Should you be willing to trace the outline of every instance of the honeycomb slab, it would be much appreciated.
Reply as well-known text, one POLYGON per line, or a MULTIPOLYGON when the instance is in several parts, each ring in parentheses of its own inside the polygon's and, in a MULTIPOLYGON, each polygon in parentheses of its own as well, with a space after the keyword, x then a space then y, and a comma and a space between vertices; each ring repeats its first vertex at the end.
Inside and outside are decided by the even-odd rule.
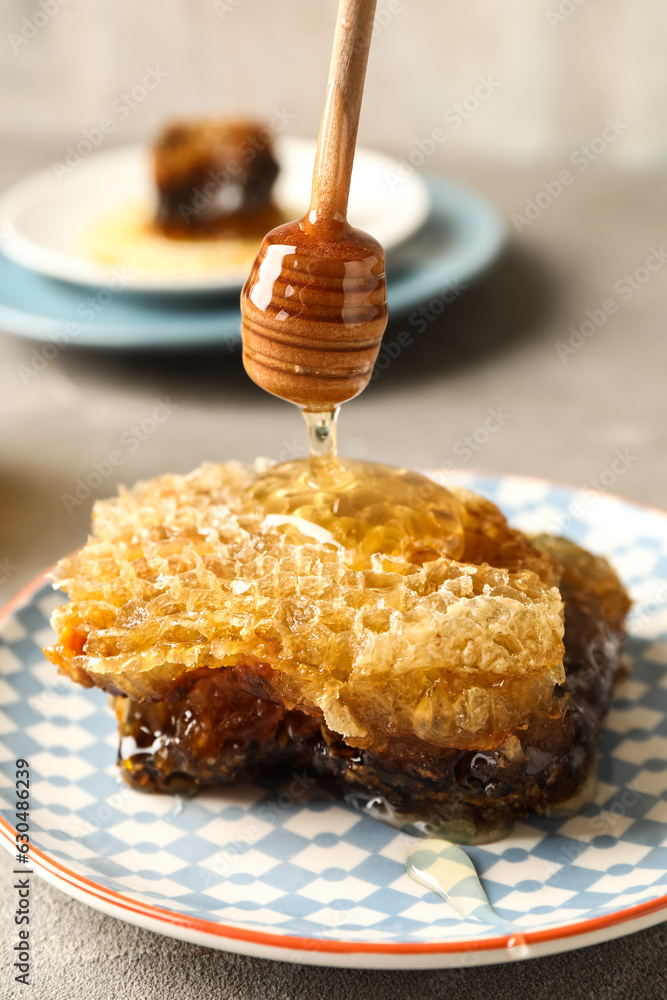
POLYGON ((576 796, 587 779, 622 654, 628 598, 609 564, 562 539, 530 538, 511 528, 494 504, 463 489, 449 489, 442 556, 430 545, 427 560, 410 545, 376 546, 362 552, 352 531, 347 544, 305 518, 275 515, 257 487, 259 471, 232 463, 206 464, 188 476, 162 476, 95 505, 92 535, 82 550, 58 563, 54 581, 70 598, 52 616, 58 642, 45 653, 62 671, 80 684, 98 686, 112 694, 120 725, 120 762, 125 778, 138 787, 160 789, 232 784, 282 764, 306 764, 333 784, 350 802, 387 821, 468 841, 493 839, 531 808, 544 813, 576 796))

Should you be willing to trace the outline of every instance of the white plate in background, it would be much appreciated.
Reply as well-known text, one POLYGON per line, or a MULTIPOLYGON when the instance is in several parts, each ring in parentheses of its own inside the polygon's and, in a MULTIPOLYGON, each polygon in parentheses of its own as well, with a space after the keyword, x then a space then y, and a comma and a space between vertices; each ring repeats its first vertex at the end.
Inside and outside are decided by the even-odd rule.
MULTIPOLYGON (((13 185, 0 199, 0 231, 4 232, 3 252, 11 259, 36 272, 68 282, 97 286, 109 285, 114 279, 114 268, 86 258, 81 246, 83 233, 98 218, 134 202, 149 206, 155 198, 148 146, 141 144, 95 153, 72 169, 69 175, 59 178, 50 166, 13 185)), ((415 172, 397 182, 399 163, 388 156, 362 148, 357 150, 349 204, 350 223, 376 237, 388 252, 414 233, 428 218, 431 206, 427 185, 415 172)), ((307 211, 316 145, 312 140, 283 137, 276 141, 275 152, 281 168, 275 189, 275 201, 288 218, 298 218, 307 211)), ((219 273, 185 274, 177 270, 161 273, 136 270, 128 290, 170 292, 239 291, 248 273, 248 264, 231 266, 219 273)))

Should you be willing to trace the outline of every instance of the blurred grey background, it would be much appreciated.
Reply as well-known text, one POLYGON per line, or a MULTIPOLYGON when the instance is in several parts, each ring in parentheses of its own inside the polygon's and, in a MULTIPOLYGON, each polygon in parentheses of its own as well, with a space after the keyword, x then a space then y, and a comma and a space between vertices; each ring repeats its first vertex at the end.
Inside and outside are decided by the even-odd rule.
MULTIPOLYGON (((607 116, 619 116, 632 126, 610 153, 611 160, 626 167, 653 167, 667 162, 667 117, 665 113, 667 4, 662 0, 486 0, 468 4, 455 0, 379 0, 360 141, 399 154, 428 135, 447 110, 473 93, 481 77, 492 77, 498 84, 492 98, 448 135, 448 154, 516 163, 535 162, 571 149, 597 136, 607 116)), ((337 5, 329 0, 10 0, 0 10, 0 31, 5 50, 0 66, 0 88, 11 97, 0 108, 0 128, 4 141, 59 143, 74 140, 81 129, 93 126, 123 93, 140 84, 148 66, 159 66, 167 75, 162 85, 118 122, 113 142, 141 139, 170 114, 253 112, 263 117, 272 106, 287 107, 294 116, 294 134, 316 134, 337 5)))

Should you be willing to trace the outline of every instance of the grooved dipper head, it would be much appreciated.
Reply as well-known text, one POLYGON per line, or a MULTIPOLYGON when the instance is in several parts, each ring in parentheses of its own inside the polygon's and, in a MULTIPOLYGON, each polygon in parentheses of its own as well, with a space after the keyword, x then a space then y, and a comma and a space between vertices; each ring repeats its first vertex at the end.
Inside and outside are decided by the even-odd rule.
POLYGON ((369 382, 387 320, 385 257, 381 245, 370 236, 343 223, 327 225, 302 220, 277 227, 265 237, 241 297, 244 366, 249 376, 264 390, 298 405, 315 409, 333 407, 356 396, 369 382))

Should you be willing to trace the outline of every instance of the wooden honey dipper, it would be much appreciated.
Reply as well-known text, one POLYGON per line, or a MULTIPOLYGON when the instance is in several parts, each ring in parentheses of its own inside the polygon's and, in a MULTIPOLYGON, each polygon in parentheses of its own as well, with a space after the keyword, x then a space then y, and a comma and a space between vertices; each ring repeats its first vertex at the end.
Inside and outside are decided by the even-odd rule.
POLYGON ((274 229, 265 237, 241 296, 244 367, 249 375, 262 389, 311 411, 330 410, 361 392, 370 379, 387 320, 387 310, 384 250, 376 240, 347 222, 349 190, 376 0, 340 0, 325 107, 318 140, 309 212, 302 219, 274 229))

